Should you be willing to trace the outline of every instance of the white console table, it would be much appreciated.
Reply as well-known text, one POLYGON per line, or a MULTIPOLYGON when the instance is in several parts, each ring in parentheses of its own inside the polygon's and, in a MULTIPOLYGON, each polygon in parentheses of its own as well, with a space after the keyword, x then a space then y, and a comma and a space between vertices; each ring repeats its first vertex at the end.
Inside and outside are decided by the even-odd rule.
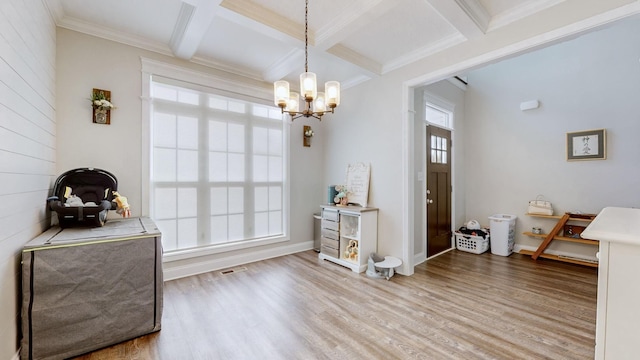
POLYGON ((608 207, 601 211, 592 223, 582 232, 581 237, 599 241, 599 260, 597 304, 595 360, 610 359, 616 360, 637 359, 640 355, 640 333, 638 329, 640 322, 640 283, 637 278, 640 271, 640 209, 608 207))

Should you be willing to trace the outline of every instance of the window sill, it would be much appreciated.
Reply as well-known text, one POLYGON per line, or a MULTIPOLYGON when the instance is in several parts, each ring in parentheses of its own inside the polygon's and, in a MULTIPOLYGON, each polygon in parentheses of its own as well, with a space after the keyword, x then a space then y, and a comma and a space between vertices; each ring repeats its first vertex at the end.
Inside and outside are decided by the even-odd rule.
POLYGON ((215 244, 208 246, 182 250, 177 250, 166 253, 163 254, 163 262, 165 263, 204 256, 240 250, 256 248, 256 247, 278 243, 285 242, 289 240, 288 236, 283 235, 281 236, 249 240, 231 243, 215 244))

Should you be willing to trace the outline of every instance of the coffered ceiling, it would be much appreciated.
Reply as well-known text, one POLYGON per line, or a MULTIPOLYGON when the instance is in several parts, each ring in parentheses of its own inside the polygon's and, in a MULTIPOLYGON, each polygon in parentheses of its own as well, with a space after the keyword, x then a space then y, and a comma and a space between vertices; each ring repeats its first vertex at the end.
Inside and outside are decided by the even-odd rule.
MULTIPOLYGON (((269 82, 283 78, 295 84, 297 77, 304 69, 304 0, 115 0, 106 2, 95 0, 46 0, 58 26, 188 60, 234 73, 269 82)), ((309 0, 309 70, 318 73, 318 81, 339 80, 345 89, 465 42, 480 41, 492 31, 544 11, 554 16, 561 16, 573 6, 580 6, 580 1, 562 0, 309 0)))

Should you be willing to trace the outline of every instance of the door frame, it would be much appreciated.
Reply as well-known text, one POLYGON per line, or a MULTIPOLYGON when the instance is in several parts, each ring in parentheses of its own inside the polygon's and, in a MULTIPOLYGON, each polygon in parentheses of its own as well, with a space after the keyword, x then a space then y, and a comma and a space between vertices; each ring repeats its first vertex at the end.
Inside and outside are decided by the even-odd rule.
MULTIPOLYGON (((416 92, 425 93, 424 86, 446 79, 448 76, 442 77, 431 74, 409 82, 403 83, 402 99, 403 109, 402 131, 403 135, 402 163, 403 167, 402 176, 403 191, 402 196, 402 226, 403 230, 402 243, 402 257, 403 263, 397 272, 403 275, 410 276, 414 274, 414 267, 426 260, 426 249, 416 256, 415 251, 415 221, 423 223, 423 219, 416 219, 414 208, 416 204, 415 194, 421 194, 421 198, 425 200, 426 190, 416 189, 415 180, 418 171, 424 171, 415 164, 416 156, 423 156, 417 154, 418 147, 413 135, 417 129, 423 129, 424 120, 416 121, 423 112, 417 105, 424 103, 424 100, 416 101, 416 92)), ((452 170, 451 175, 453 187, 452 196, 452 227, 455 227, 455 220, 457 212, 456 203, 456 175, 455 165, 456 147, 452 146, 452 170)), ((452 144, 457 143, 455 125, 451 136, 452 144)), ((453 110, 453 105, 446 101, 440 99, 446 105, 453 110)), ((422 154, 426 154, 425 149, 420 149, 422 154)), ((438 97, 432 95, 432 99, 438 99, 438 97)), ((424 243, 426 244, 426 237, 424 243)))
MULTIPOLYGON (((426 135, 427 126, 432 126, 444 129, 451 132, 451 145, 453 145, 455 136, 455 126, 451 127, 445 127, 434 124, 424 120, 424 110, 416 109, 415 114, 422 116, 420 130, 422 133, 422 145, 421 154, 422 158, 421 163, 422 167, 421 171, 423 175, 421 190, 421 205, 423 212, 421 221, 423 229, 421 243, 423 247, 423 251, 417 254, 412 254, 413 260, 413 266, 417 265, 430 259, 454 249, 455 245, 452 238, 451 248, 431 257, 427 257, 427 244, 428 238, 427 229, 427 196, 426 192, 427 174, 427 149, 428 145, 426 135)), ((426 106, 427 104, 441 111, 448 113, 450 117, 450 124, 455 124, 455 105, 425 90, 420 90, 424 93, 422 97, 423 102, 414 106, 426 106)), ((452 188, 451 199, 451 227, 452 235, 455 230, 455 216, 456 210, 455 206, 456 192, 453 186, 455 182, 455 146, 451 146, 449 150, 451 151, 451 173, 450 171, 452 188)), ((414 152, 417 150, 414 145, 414 152)), ((414 247, 413 252, 416 252, 414 247)))

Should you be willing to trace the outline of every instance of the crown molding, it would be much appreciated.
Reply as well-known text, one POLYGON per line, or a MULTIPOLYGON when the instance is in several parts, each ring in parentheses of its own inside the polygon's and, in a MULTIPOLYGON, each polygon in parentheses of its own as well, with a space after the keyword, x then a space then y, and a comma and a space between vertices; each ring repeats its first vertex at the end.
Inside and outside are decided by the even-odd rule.
MULTIPOLYGON (((140 57, 141 65, 141 71, 144 73, 149 73, 173 79, 177 79, 190 82, 194 84, 211 87, 227 91, 239 93, 249 96, 268 100, 273 96, 271 87, 267 84, 262 82, 252 85, 239 79, 235 79, 225 74, 218 74, 200 71, 143 57, 140 57)), ((241 76, 233 72, 231 75, 241 76)))
POLYGON ((436 42, 415 50, 401 57, 395 59, 383 65, 382 70, 382 74, 384 74, 407 65, 414 62, 427 57, 451 47, 455 46, 468 40, 464 35, 457 32, 436 42))
POLYGON ((492 31, 541 11, 559 4, 566 0, 539 0, 537 1, 525 3, 509 10, 496 15, 490 21, 487 31, 492 31))
POLYGON ((361 83, 363 83, 373 78, 372 76, 368 76, 363 74, 361 75, 357 75, 344 81, 341 81, 341 89, 345 90, 349 88, 353 87, 361 83))
POLYGON ((131 34, 114 30, 103 26, 75 19, 64 17, 57 24, 57 26, 82 33, 127 45, 173 57, 173 53, 169 47, 165 44, 145 38, 131 34))
POLYGON ((195 56, 188 60, 188 61, 195 64, 201 65, 217 70, 223 71, 231 74, 240 76, 254 80, 263 82, 265 81, 260 73, 243 68, 239 68, 238 65, 234 65, 221 62, 214 60, 210 58, 199 56, 195 56))
POLYGON ((62 4, 60 0, 42 0, 42 2, 48 10, 52 18, 57 26, 59 26, 59 24, 63 18, 64 16, 64 10, 62 4))

